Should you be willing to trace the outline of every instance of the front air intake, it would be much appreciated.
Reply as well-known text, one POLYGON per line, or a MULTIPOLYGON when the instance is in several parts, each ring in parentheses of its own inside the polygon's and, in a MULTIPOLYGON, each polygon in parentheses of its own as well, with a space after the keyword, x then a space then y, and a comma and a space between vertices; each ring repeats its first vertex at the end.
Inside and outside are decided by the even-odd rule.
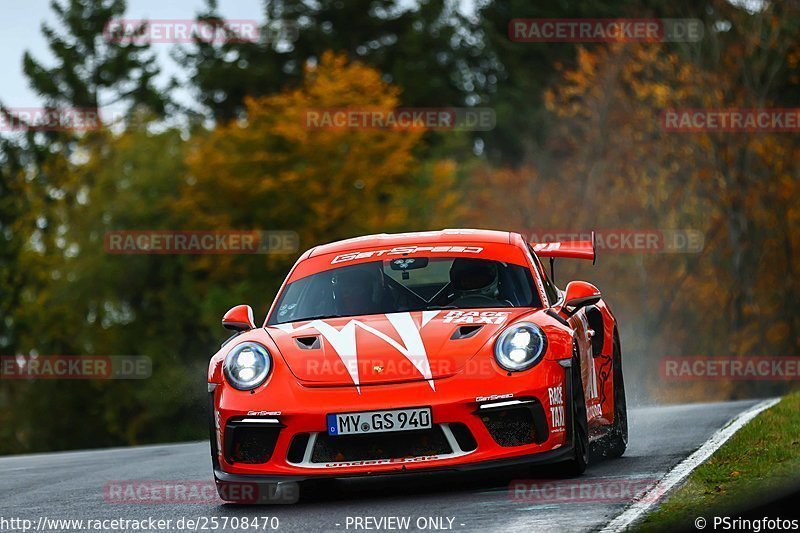
POLYGON ((355 461, 405 458, 449 454, 453 452, 440 426, 436 425, 430 429, 414 431, 336 436, 331 436, 326 433, 318 434, 313 450, 311 463, 323 463, 341 461, 355 461))
POLYGON ((266 423, 262 421, 251 421, 259 419, 247 419, 238 421, 229 421, 225 428, 225 458, 228 463, 258 464, 267 462, 271 457, 281 430, 283 426, 278 424, 266 423))
POLYGON ((481 419, 487 430, 498 445, 505 447, 512 447, 545 442, 549 435, 549 431, 544 411, 542 405, 535 398, 529 398, 481 405, 476 413, 481 419))

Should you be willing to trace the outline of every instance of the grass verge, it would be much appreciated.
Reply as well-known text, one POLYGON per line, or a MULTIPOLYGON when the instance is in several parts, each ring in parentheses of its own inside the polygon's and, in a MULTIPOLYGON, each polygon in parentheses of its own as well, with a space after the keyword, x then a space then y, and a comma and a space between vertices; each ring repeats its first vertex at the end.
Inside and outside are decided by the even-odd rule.
POLYGON ((735 434, 706 462, 693 471, 685 484, 670 495, 666 501, 636 526, 636 531, 653 532, 680 530, 693 523, 696 517, 702 516, 706 517, 728 515, 735 511, 750 507, 776 494, 781 488, 796 484, 800 476, 800 391, 784 397, 778 404, 763 412, 735 434))

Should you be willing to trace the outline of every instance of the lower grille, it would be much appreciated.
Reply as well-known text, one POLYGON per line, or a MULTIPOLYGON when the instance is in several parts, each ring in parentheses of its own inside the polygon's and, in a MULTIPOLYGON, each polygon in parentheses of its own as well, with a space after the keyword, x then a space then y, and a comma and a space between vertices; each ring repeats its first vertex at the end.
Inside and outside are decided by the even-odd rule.
POLYGON ((497 444, 504 447, 511 447, 543 442, 547 440, 549 431, 543 409, 540 403, 534 400, 526 400, 524 404, 511 406, 493 407, 479 411, 479 415, 488 431, 497 444))
POLYGON ((465 452, 470 452, 477 449, 477 442, 469 429, 464 423, 452 423, 448 425, 459 447, 465 452))
POLYGON ((303 460, 310 436, 308 433, 299 433, 293 438, 287 453, 287 461, 291 463, 301 463, 303 460))
POLYGON ((241 424, 234 422, 229 422, 225 430, 225 455, 227 463, 237 463, 256 464, 268 462, 271 457, 281 429, 280 427, 269 427, 241 424))
POLYGON ((453 452, 440 426, 436 425, 430 429, 418 431, 394 432, 359 435, 330 436, 326 433, 319 433, 314 444, 311 459, 311 463, 323 463, 341 461, 353 461, 391 459, 449 454, 453 452))

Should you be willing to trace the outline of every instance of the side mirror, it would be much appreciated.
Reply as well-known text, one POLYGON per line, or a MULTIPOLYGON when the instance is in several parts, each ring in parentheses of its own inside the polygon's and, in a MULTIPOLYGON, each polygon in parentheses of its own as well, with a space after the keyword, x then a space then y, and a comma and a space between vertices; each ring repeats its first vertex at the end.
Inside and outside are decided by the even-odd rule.
POLYGON ((252 308, 248 305, 239 305, 230 309, 224 316, 222 320, 222 324, 224 328, 235 331, 247 331, 255 328, 254 317, 252 308))
POLYGON ((583 307, 597 303, 601 298, 601 293, 598 288, 590 283, 582 281, 571 281, 566 288, 565 300, 562 309, 569 317, 583 307))

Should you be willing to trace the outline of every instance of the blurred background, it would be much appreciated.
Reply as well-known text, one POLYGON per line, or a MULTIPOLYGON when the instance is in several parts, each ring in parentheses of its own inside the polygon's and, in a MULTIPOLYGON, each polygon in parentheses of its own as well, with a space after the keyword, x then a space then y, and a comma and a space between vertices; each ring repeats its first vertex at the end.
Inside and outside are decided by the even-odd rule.
POLYGON ((465 227, 513 230, 537 240, 545 234, 598 231, 598 264, 556 264, 556 282, 585 278, 600 287, 620 322, 630 404, 759 397, 796 387, 797 381, 677 381, 665 379, 659 365, 664 357, 723 356, 800 356, 800 266, 800 129, 784 132, 669 131, 661 120, 666 109, 800 108, 800 4, 794 1, 688 0, 501 1, 284 0, 157 3, 116 0, 61 0, 4 6, 3 80, 0 97, 5 126, 0 133, 0 355, 142 355, 152 359, 152 377, 144 380, 0 380, 0 454, 200 439, 206 437, 206 368, 225 336, 219 321, 226 310, 240 302, 252 305, 260 323, 286 273, 302 251, 319 243, 370 233, 465 227), (509 23, 516 18, 691 18, 702 22, 703 38, 694 42, 519 42, 509 38, 509 23), (291 254, 111 254, 104 245, 105 232, 133 230, 247 230, 296 232, 300 250, 291 254), (302 118, 310 108, 392 108, 491 108, 496 124, 487 131, 308 128, 302 118), (146 18, 224 22, 224 18, 255 19, 262 30, 258 40, 191 40, 173 43, 107 37, 110 20, 146 18), (15 108, 36 106, 53 110, 98 109, 104 118, 100 128, 8 127, 15 108), (674 238, 655 249, 618 246, 619 236, 652 234, 692 236, 692 245, 674 238))

